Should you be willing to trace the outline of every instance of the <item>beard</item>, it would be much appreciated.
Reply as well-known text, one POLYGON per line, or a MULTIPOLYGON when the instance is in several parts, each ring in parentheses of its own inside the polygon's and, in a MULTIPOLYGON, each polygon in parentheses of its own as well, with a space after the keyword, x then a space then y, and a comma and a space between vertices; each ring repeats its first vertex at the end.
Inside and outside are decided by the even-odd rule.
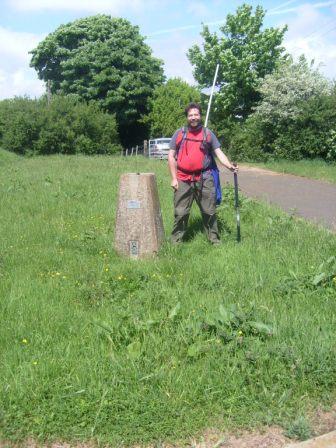
POLYGON ((193 120, 188 120, 188 124, 189 126, 194 128, 199 126, 201 123, 201 119, 191 119, 193 120))

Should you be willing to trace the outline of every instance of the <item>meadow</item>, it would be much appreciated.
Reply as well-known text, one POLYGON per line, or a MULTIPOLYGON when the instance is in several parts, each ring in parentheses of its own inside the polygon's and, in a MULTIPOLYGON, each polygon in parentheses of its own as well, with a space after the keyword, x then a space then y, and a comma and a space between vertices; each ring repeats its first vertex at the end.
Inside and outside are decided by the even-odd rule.
POLYGON ((317 406, 328 407, 335 403, 336 239, 334 234, 299 220, 265 204, 246 198, 241 199, 242 243, 236 242, 232 188, 224 187, 224 200, 218 211, 223 244, 214 248, 205 240, 197 207, 193 210, 187 242, 174 247, 168 241, 173 219, 172 194, 166 163, 140 158, 65 156, 20 158, 0 150, 0 307, 2 316, 0 330, 0 374, 1 382, 0 439, 23 444, 29 438, 41 441, 86 441, 113 446, 169 442, 185 443, 210 428, 222 430, 247 429, 277 424, 288 430, 299 418, 307 420, 317 406), (134 262, 117 256, 113 249, 114 227, 118 182, 121 172, 156 172, 167 241, 156 258, 134 262))

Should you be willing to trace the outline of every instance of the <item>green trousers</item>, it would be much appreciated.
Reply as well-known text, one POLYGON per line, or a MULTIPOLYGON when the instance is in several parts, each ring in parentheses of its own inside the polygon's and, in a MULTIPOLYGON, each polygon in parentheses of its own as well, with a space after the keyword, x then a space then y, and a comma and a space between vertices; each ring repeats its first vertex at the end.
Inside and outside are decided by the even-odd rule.
POLYGON ((220 242, 216 214, 216 201, 214 181, 211 175, 201 181, 193 182, 187 182, 178 180, 178 188, 174 193, 174 225, 171 238, 173 243, 177 243, 181 242, 186 231, 188 221, 191 207, 194 200, 195 199, 202 215, 204 229, 209 241, 215 244, 220 242))

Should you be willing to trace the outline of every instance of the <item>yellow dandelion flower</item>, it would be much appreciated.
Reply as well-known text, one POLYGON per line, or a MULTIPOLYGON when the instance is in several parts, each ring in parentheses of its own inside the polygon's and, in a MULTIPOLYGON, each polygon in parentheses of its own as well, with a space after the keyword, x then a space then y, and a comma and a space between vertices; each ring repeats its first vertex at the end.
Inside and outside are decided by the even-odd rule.
POLYGON ((108 272, 109 270, 109 268, 107 266, 105 269, 105 272, 108 272))
POLYGON ((37 361, 33 361, 33 365, 37 365, 39 363, 37 361))
POLYGON ((22 343, 25 344, 29 343, 28 342, 28 340, 24 338, 23 340, 22 338, 22 343))
POLYGON ((123 279, 122 275, 120 276, 118 276, 118 280, 122 280, 123 279))

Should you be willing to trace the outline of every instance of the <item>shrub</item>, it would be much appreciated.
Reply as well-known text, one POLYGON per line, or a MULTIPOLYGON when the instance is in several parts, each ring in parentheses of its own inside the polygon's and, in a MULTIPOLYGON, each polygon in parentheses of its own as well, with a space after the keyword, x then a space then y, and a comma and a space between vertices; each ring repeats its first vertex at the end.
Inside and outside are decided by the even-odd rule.
POLYGON ((270 149, 267 140, 267 131, 266 127, 261 126, 255 118, 252 116, 244 122, 236 124, 230 131, 230 136, 228 144, 228 152, 231 158, 238 161, 244 160, 245 161, 266 161, 269 157, 270 149))
POLYGON ((41 125, 41 121, 39 104, 36 100, 32 100, 26 97, 22 97, 9 100, 4 100, 0 102, 0 133, 1 143, 3 148, 23 155, 27 150, 31 149, 38 138, 41 125))
POLYGON ((315 96, 296 104, 298 114, 294 117, 281 118, 283 120, 262 120, 259 113, 253 113, 246 121, 231 128, 229 134, 228 152, 233 159, 249 161, 264 161, 271 158, 275 159, 282 158, 296 160, 304 158, 319 158, 329 161, 336 161, 336 91, 330 94, 315 96))
POLYGON ((74 96, 54 96, 49 106, 44 98, 37 100, 32 100, 28 98, 15 98, 11 100, 5 100, 0 103, 0 135, 2 147, 8 150, 23 154, 32 152, 36 154, 50 154, 54 153, 73 154, 77 153, 92 154, 111 154, 120 150, 119 141, 115 116, 100 110, 97 104, 93 102, 87 103, 81 102, 74 96))

